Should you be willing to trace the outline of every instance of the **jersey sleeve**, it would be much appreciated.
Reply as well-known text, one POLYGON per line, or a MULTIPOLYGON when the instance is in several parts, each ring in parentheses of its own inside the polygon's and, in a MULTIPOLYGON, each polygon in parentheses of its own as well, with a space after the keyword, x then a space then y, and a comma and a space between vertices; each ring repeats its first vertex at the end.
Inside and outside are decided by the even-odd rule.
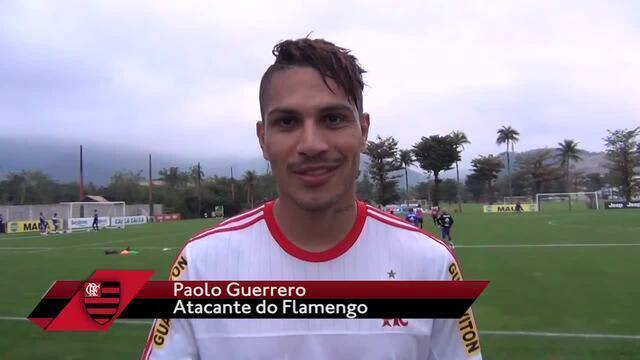
MULTIPOLYGON (((154 360, 166 359, 189 360, 199 359, 198 351, 196 342, 190 319, 156 319, 153 324, 143 353, 141 358, 145 360, 149 359, 154 360)), ((176 260, 171 268, 169 280, 173 281, 178 280, 189 280, 188 265, 187 248, 185 247, 176 260)))
MULTIPOLYGON (((480 345, 479 332, 470 307, 460 319, 434 319, 432 331, 431 352, 428 360, 482 360, 480 345)), ((453 255, 447 253, 447 265, 443 272, 441 280, 462 280, 462 277, 459 265, 453 255)))

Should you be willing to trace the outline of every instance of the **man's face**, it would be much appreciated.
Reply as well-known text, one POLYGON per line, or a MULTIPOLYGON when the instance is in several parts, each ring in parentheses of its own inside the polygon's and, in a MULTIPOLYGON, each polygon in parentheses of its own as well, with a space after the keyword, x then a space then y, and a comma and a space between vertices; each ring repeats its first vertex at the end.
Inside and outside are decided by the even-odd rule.
POLYGON ((369 123, 369 114, 359 115, 355 105, 350 102, 342 89, 329 79, 327 81, 333 92, 327 87, 318 71, 308 67, 292 67, 292 68, 274 73, 265 92, 263 107, 263 121, 257 123, 257 132, 264 158, 270 162, 278 186, 280 197, 290 200, 303 209, 311 211, 321 211, 341 203, 351 202, 354 196, 355 182, 358 173, 360 154, 366 145, 369 123))

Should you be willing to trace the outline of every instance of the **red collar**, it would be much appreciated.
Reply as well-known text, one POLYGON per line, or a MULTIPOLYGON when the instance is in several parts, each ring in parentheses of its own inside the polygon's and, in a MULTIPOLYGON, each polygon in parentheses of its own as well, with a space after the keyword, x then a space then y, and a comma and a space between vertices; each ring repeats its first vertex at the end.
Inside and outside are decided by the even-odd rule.
POLYGON ((272 235, 281 248, 290 255, 304 261, 313 262, 323 262, 332 260, 340 256, 350 249, 356 242, 364 226, 366 218, 366 204, 357 200, 357 210, 356 219, 351 229, 341 241, 333 247, 321 252, 314 252, 308 251, 299 247, 290 241, 282 232, 275 219, 273 211, 273 207, 275 200, 265 203, 264 215, 266 223, 269 230, 272 235))

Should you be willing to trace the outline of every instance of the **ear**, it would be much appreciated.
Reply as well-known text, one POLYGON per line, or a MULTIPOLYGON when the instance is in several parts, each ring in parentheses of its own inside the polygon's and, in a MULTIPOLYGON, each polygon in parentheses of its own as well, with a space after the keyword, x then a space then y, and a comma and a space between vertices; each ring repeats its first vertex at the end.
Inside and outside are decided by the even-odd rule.
POLYGON ((267 153, 265 150, 265 130, 266 132, 264 121, 258 121, 256 124, 256 132, 262 152, 264 160, 270 161, 267 153))
POLYGON ((360 117, 361 137, 362 135, 361 142, 361 151, 365 150, 367 145, 368 135, 370 124, 370 115, 367 113, 363 113, 360 117))

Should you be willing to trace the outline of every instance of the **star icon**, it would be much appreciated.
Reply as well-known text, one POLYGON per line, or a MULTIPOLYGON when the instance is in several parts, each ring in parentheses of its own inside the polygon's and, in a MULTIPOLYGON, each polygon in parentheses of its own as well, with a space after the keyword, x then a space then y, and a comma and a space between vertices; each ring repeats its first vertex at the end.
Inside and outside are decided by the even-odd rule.
POLYGON ((395 279, 395 277, 396 273, 392 270, 391 270, 387 273, 389 277, 389 279, 395 279))

